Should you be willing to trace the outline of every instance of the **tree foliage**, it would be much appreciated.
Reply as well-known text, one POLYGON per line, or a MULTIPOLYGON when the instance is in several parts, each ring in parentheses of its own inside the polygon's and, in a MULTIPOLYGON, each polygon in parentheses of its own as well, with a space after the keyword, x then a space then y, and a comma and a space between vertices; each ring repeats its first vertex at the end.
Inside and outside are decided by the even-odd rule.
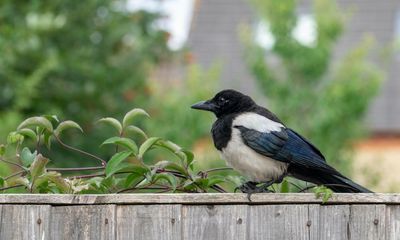
POLYGON ((161 15, 144 11, 132 12, 125 10, 126 1, 121 0, 64 1, 60 0, 42 1, 38 0, 17 2, 10 0, 4 0, 0 6, 0 71, 0 112, 1 136, 6 136, 7 132, 14 128, 16 123, 29 116, 46 113, 55 114, 64 118, 73 118, 80 122, 88 134, 96 135, 96 131, 89 128, 91 120, 98 118, 105 112, 119 116, 134 104, 138 104, 148 97, 146 79, 153 66, 169 56, 169 51, 166 44, 168 37, 167 33, 154 27, 161 15))
POLYGON ((313 0, 313 13, 316 26, 316 40, 311 44, 304 44, 295 37, 293 33, 298 21, 296 0, 275 1, 271 0, 253 0, 252 2, 260 18, 267 23, 275 41, 271 50, 267 51, 255 42, 250 34, 243 34, 246 46, 246 58, 248 65, 262 92, 267 98, 271 109, 289 126, 294 128, 312 140, 322 151, 330 162, 343 171, 350 171, 347 153, 351 146, 351 141, 359 137, 363 132, 363 118, 372 99, 377 93, 382 74, 376 67, 368 62, 367 58, 372 46, 371 39, 366 39, 353 49, 349 51, 347 55, 336 64, 333 60, 332 55, 336 42, 342 33, 345 21, 343 13, 337 8, 335 1, 323 0, 313 0), (269 61, 272 57, 275 61, 269 61))

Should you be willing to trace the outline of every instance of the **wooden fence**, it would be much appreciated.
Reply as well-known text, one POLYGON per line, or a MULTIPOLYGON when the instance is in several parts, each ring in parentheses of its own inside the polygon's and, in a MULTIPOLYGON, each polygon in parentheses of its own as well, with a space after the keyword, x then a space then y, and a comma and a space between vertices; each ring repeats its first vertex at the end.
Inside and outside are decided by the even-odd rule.
POLYGON ((400 240, 400 194, 334 194, 333 198, 324 204, 312 194, 254 194, 250 203, 245 194, 130 194, 108 195, 6 195, 0 195, 0 240, 17 239, 69 239, 104 239, 108 240, 117 239, 163 239, 178 240, 215 239, 228 240, 232 239, 265 240, 297 239, 312 240, 346 239, 352 240, 383 239, 400 240))

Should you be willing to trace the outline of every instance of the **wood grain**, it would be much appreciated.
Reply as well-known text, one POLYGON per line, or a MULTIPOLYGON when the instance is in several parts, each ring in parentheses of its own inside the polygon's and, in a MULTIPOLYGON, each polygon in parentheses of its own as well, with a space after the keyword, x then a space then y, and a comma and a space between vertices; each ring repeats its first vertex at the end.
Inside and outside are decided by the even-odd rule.
POLYGON ((0 196, 0 239, 97 239, 121 239, 162 240, 233 239, 262 240, 266 239, 315 240, 325 239, 364 240, 400 240, 400 209, 399 194, 337 194, 327 203, 323 203, 312 194, 252 194, 252 202, 248 201, 247 196, 242 194, 137 194, 105 195, 57 195, 9 194, 0 196))
MULTIPOLYGON (((103 204, 197 204, 201 205, 206 204, 248 204, 252 205, 263 204, 321 204, 323 200, 315 198, 315 195, 311 193, 292 193, 288 194, 280 193, 271 193, 253 194, 249 203, 246 194, 236 193, 204 193, 202 194, 118 194, 96 195, 86 195, 54 194, 50 195, 42 194, 4 194, 0 195, 0 204, 39 204, 62 205, 80 205, 103 204)), ((400 194, 366 194, 362 193, 358 194, 340 194, 336 193, 324 205, 337 204, 368 204, 372 203, 376 204, 380 203, 385 204, 400 204, 400 194)))
POLYGON ((379 205, 352 205, 350 208, 350 227, 349 231, 350 235, 349 239, 377 240, 381 240, 385 239, 385 205, 377 204, 379 205))
POLYGON ((309 205, 309 214, 310 240, 333 239, 338 240, 345 239, 349 239, 349 225, 350 209, 349 205, 309 205))
POLYGON ((117 240, 148 240, 152 239, 163 240, 181 240, 181 205, 124 205, 117 207, 117 240))
POLYGON ((214 239, 239 240, 246 239, 247 234, 248 218, 247 205, 187 205, 182 208, 183 234, 183 239, 204 240, 214 239))
POLYGON ((400 206, 398 205, 394 205, 390 206, 386 206, 386 239, 389 240, 396 240, 400 239, 400 206))
POLYGON ((75 240, 87 239, 106 240, 111 240, 115 239, 115 205, 94 205, 92 206, 55 206, 51 208, 50 229, 50 239, 75 240))
POLYGON ((257 206, 250 206, 249 211, 250 209, 249 215, 251 218, 249 221, 249 234, 248 239, 255 240, 271 240, 282 239, 305 240, 309 240, 309 230, 307 225, 308 221, 308 205, 261 205, 257 206))
POLYGON ((49 239, 49 233, 50 225, 49 227, 50 215, 50 205, 45 205, 2 205, 0 207, 1 211, 0 232, 0 239, 40 239, 49 239))

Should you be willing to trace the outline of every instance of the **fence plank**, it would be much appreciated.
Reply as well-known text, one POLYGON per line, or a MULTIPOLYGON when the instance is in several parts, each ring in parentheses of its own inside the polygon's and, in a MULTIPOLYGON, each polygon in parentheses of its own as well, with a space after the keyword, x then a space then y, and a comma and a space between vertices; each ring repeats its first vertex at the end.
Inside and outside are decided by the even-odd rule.
POLYGON ((349 217, 350 213, 350 209, 349 205, 309 205, 309 215, 310 223, 309 221, 310 231, 310 240, 333 239, 338 240, 345 239, 349 239, 348 232, 349 217))
POLYGON ((0 206, 1 212, 1 218, 0 239, 44 239, 49 239, 49 233, 50 207, 49 205, 3 205, 0 206))
POLYGON ((385 205, 352 205, 350 208, 350 227, 349 231, 351 235, 349 239, 375 240, 382 240, 386 239, 385 236, 385 205))
POLYGON ((142 240, 154 239, 161 240, 165 239, 168 240, 181 240, 181 205, 122 205, 117 207, 117 239, 120 240, 126 239, 127 240, 135 240, 133 239, 142 240))
POLYGON ((50 227, 51 239, 79 240, 83 239, 110 240, 115 239, 115 205, 93 205, 91 206, 56 206, 51 208, 51 218, 50 227))
POLYGON ((264 240, 289 239, 294 240, 305 240, 309 239, 309 230, 307 226, 308 218, 308 205, 254 205, 256 206, 250 206, 249 218, 250 216, 249 235, 248 239, 255 240, 257 239, 264 240))
MULTIPOLYGON (((39 204, 62 205, 80 205, 103 204, 182 204, 196 204, 200 205, 209 204, 314 204, 321 204, 323 199, 317 199, 313 193, 278 193, 272 194, 268 193, 252 194, 250 203, 246 194, 236 193, 213 193, 191 194, 152 194, 145 193, 143 194, 114 194, 98 195, 94 194, 82 195, 60 194, 0 194, 0 204, 39 204)), ((400 194, 364 193, 353 194, 349 193, 335 193, 329 201, 324 205, 339 204, 376 204, 380 203, 385 204, 400 204, 400 194)))
POLYGON ((202 240, 219 239, 236 239, 241 240, 246 239, 248 222, 247 213, 248 205, 202 205, 188 205, 182 207, 183 235, 183 239, 197 240, 204 239, 202 240))
POLYGON ((243 194, 159 194, 146 194, 103 195, 84 195, 80 196, 64 195, 17 195, 0 196, 0 239, 116 239, 165 239, 170 240, 195 239, 274 239, 298 239, 302 240, 337 239, 354 240, 383 239, 396 240, 400 239, 400 205, 396 202, 386 202, 392 199, 397 199, 400 194, 353 194, 353 196, 337 194, 332 201, 322 205, 309 195, 287 194, 253 194, 251 203, 242 199, 243 194), (61 202, 54 202, 57 198, 61 202), (34 200, 39 201, 32 205, 34 200))
POLYGON ((397 206, 393 205, 394 206, 386 206, 386 239, 389 240, 396 240, 400 239, 400 206, 396 205, 397 206))

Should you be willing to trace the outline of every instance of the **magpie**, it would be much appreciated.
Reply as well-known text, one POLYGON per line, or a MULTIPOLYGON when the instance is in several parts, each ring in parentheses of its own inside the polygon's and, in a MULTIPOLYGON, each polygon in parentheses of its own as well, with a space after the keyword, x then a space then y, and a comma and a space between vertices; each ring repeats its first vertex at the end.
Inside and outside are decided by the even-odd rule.
POLYGON ((212 127, 211 132, 215 147, 230 166, 242 174, 248 177, 250 181, 246 182, 239 188, 244 193, 269 192, 268 187, 274 183, 281 183, 284 177, 289 176, 319 185, 324 185, 336 192, 351 193, 366 193, 371 191, 350 180, 328 164, 323 155, 312 143, 292 129, 288 128, 278 117, 267 109, 258 105, 248 96, 234 90, 228 89, 217 93, 212 99, 194 104, 191 108, 213 112, 217 118, 212 127))

